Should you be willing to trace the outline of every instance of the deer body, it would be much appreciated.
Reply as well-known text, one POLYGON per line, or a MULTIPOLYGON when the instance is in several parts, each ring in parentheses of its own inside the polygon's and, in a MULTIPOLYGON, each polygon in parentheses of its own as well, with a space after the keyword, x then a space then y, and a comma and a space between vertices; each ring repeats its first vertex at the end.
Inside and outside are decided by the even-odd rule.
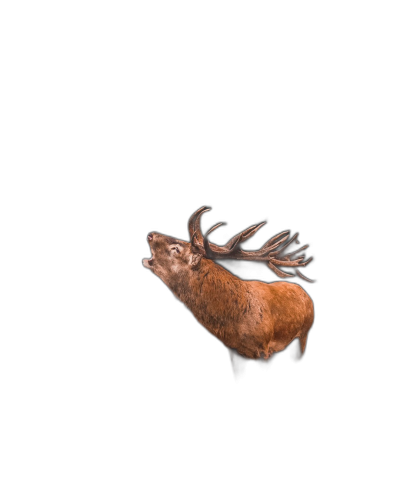
POLYGON ((200 267, 187 278, 186 286, 176 288, 173 292, 187 306, 202 325, 229 347, 237 350, 240 354, 251 358, 268 357, 274 352, 282 350, 296 337, 300 337, 304 352, 307 333, 313 321, 313 305, 311 299, 299 285, 283 282, 267 283, 256 281, 245 281, 238 278, 222 267, 210 260, 202 259, 200 267))
MULTIPOLYGON (((149 233, 149 238, 153 259, 144 259, 144 266, 153 270, 182 302, 189 308, 200 323, 227 346, 250 358, 267 358, 275 352, 282 351, 294 338, 299 337, 302 352, 304 352, 308 332, 313 322, 314 312, 312 300, 299 285, 286 282, 277 282, 243 281, 215 262, 193 245, 193 237, 190 243, 157 233, 149 233)), ((213 251, 217 252, 217 246, 213 245, 213 251)))

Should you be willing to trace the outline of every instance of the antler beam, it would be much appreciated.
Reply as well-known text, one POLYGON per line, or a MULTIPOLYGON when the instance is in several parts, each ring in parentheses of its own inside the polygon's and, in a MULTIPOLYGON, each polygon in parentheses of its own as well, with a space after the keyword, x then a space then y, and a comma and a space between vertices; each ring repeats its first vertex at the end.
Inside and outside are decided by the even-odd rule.
MULTIPOLYGON (((256 233, 266 223, 265 221, 251 226, 233 237, 223 246, 216 245, 208 241, 208 235, 219 227, 225 223, 218 223, 211 227, 204 236, 202 233, 200 226, 201 215, 212 208, 203 206, 192 215, 189 220, 189 231, 191 239, 191 245, 196 251, 201 253, 206 257, 213 260, 218 259, 232 259, 258 261, 265 261, 269 268, 280 277, 292 277, 296 275, 283 271, 278 267, 304 267, 312 261, 312 257, 306 260, 304 254, 299 256, 292 260, 291 257, 309 247, 307 245, 287 254, 283 253, 286 248, 294 242, 299 243, 298 238, 299 233, 294 234, 289 240, 290 231, 286 230, 276 235, 269 240, 257 251, 247 251, 240 248, 240 244, 248 239, 256 233)), ((307 281, 313 282, 296 269, 296 274, 301 278, 307 281)))

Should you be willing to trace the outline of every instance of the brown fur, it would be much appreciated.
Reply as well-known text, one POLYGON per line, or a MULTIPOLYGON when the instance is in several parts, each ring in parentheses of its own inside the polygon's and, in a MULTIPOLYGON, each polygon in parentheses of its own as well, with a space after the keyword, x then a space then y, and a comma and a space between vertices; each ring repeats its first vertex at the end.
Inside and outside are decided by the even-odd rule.
POLYGON ((258 281, 245 281, 235 276, 209 258, 196 252, 188 242, 174 239, 158 233, 150 233, 149 241, 153 257, 143 261, 145 266, 153 271, 192 312, 200 323, 227 346, 237 350, 241 355, 251 358, 269 357, 274 353, 282 350, 297 337, 300 339, 301 351, 305 349, 308 332, 313 322, 314 314, 313 302, 300 285, 284 282, 265 283, 258 281))

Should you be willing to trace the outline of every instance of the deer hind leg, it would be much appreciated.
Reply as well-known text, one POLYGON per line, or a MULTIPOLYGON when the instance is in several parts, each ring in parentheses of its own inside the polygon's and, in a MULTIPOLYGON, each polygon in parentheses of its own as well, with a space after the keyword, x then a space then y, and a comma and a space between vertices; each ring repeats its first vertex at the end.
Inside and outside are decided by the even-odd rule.
POLYGON ((301 353, 304 354, 304 353, 306 346, 308 334, 309 330, 307 328, 307 330, 302 332, 299 337, 300 343, 301 353))
POLYGON ((303 327, 299 336, 301 352, 303 355, 306 347, 306 345, 309 331, 313 323, 313 317, 310 317, 303 326, 303 327))

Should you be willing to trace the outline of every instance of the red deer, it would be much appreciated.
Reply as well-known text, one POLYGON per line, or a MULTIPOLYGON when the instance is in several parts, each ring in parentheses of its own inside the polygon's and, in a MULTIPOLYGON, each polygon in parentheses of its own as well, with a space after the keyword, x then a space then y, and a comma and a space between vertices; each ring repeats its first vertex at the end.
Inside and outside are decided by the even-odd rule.
MULTIPOLYGON (((219 246, 208 241, 208 235, 224 223, 215 224, 204 236, 200 228, 200 219, 202 214, 211 208, 201 207, 189 219, 190 242, 184 241, 154 232, 149 233, 147 237, 153 257, 143 260, 144 266, 153 271, 192 312, 200 323, 227 346, 236 350, 239 354, 251 358, 268 358, 274 353, 282 350, 297 337, 300 341, 301 353, 305 350, 308 334, 314 319, 313 301, 300 285, 283 281, 270 283, 242 280, 214 261, 218 259, 237 259, 266 262, 267 266, 280 277, 291 277, 295 274, 282 271, 279 267, 304 267, 313 259, 304 260, 305 255, 294 257, 299 252, 306 249, 308 245, 286 254, 282 253, 293 241, 297 242, 298 232, 289 239, 290 231, 284 231, 274 236, 257 251, 247 251, 240 248, 240 244, 255 234, 266 223, 263 222, 252 226, 230 239, 226 245, 219 246)), ((308 281, 311 281, 296 269, 296 275, 308 281)))

